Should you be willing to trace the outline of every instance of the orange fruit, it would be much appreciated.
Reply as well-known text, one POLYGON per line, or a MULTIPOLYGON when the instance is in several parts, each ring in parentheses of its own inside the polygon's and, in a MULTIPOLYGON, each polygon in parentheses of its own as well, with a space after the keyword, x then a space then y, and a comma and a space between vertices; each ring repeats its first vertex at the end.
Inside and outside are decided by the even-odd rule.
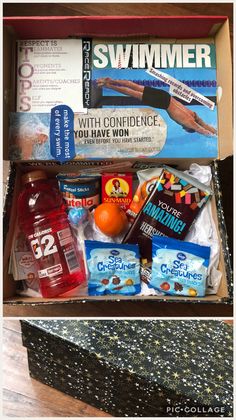
POLYGON ((123 232, 128 225, 128 221, 127 217, 125 213, 117 204, 113 203, 103 203, 98 206, 95 210, 94 214, 94 218, 96 226, 101 230, 101 232, 108 236, 113 237, 118 235, 123 232))

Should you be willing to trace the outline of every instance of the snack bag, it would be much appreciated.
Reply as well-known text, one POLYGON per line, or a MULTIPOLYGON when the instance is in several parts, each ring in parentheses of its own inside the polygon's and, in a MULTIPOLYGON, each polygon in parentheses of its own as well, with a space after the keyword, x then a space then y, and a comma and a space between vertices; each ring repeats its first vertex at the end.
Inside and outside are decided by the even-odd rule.
POLYGON ((138 245, 128 245, 112 243, 105 243, 97 241, 92 241, 86 240, 85 243, 87 263, 89 272, 88 287, 88 291, 89 295, 102 295, 111 294, 134 295, 141 291, 140 278, 140 258, 138 245))
POLYGON ((133 197, 133 199, 127 211, 127 216, 131 219, 135 219, 142 207, 152 190, 157 181, 158 180, 162 170, 162 168, 149 168, 151 169, 142 170, 137 172, 138 179, 139 181, 139 185, 133 197))
POLYGON ((149 285, 150 287, 169 295, 198 296, 200 297, 205 296, 207 272, 210 255, 210 247, 203 246, 166 237, 154 235, 152 245, 152 256, 153 260, 152 265, 152 273, 149 285))

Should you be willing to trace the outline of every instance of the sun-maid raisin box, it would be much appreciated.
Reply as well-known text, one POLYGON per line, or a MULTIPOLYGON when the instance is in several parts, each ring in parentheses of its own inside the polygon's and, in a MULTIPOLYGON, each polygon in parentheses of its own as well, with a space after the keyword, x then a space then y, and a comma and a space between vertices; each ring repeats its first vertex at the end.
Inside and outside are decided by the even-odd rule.
MULTIPOLYGON (((216 84, 220 87, 216 105, 216 97, 212 98, 215 105, 213 113, 217 110, 217 137, 200 135, 205 138, 205 146, 211 148, 217 139, 217 151, 214 157, 222 159, 232 154, 232 119, 231 115, 232 103, 231 60, 229 29, 227 17, 126 17, 91 17, 29 17, 5 18, 4 55, 4 151, 5 160, 9 158, 9 116, 16 111, 14 82, 15 76, 16 40, 26 40, 65 39, 75 36, 80 39, 98 38, 106 42, 113 37, 123 45, 130 44, 135 45, 134 37, 145 40, 150 47, 153 39, 168 39, 167 45, 172 45, 172 39, 177 45, 194 44, 211 45, 215 51, 216 65, 216 84)), ((53 177, 61 171, 62 166, 56 163, 54 156, 49 157, 50 146, 48 140, 48 134, 41 130, 36 130, 37 137, 32 149, 32 143, 29 136, 23 136, 30 156, 33 150, 44 150, 38 161, 22 162, 18 147, 11 149, 17 161, 15 165, 11 165, 7 194, 5 219, 4 285, 4 297, 9 304, 17 301, 23 303, 42 303, 45 299, 16 296, 16 284, 8 273, 9 259, 12 242, 12 236, 16 211, 16 201, 21 187, 20 182, 21 174, 36 168, 46 169, 48 175, 53 177), (47 144, 45 151, 41 145, 47 144), (46 158, 50 162, 42 162, 46 158)), ((219 269, 222 273, 222 281, 217 295, 207 296, 200 299, 188 299, 177 297, 162 296, 148 297, 156 300, 194 302, 198 301, 217 302, 228 302, 232 294, 231 285, 232 279, 223 214, 220 199, 220 189, 217 171, 217 163, 212 161, 213 156, 205 153, 206 149, 197 142, 197 149, 202 152, 199 158, 181 158, 182 142, 176 146, 181 157, 172 158, 167 152, 168 159, 159 157, 149 160, 149 164, 156 166, 164 163, 181 170, 188 169, 193 161, 200 164, 212 164, 214 191, 212 202, 213 217, 216 221, 221 245, 221 253, 219 269)), ((77 156, 75 161, 70 161, 63 165, 63 171, 70 173, 88 166, 97 166, 99 172, 104 171, 102 166, 117 160, 112 158, 115 147, 108 153, 104 144, 98 142, 95 148, 88 138, 88 147, 99 153, 91 162, 82 159, 83 154, 77 156)), ((113 107, 114 96, 117 101, 129 96, 119 92, 111 97, 112 104, 101 108, 90 108, 84 118, 96 117, 101 114, 110 121, 114 118, 119 118, 125 113, 126 119, 130 121, 137 117, 135 113, 140 111, 134 103, 131 108, 123 107, 113 107)), ((124 164, 123 168, 117 170, 133 172, 149 167, 144 155, 139 153, 143 145, 137 140, 134 157, 139 155, 140 159, 129 159, 132 165, 127 169, 125 165, 124 153, 119 154, 119 161, 124 164)), ((163 125, 159 111, 148 105, 143 107, 143 121, 148 121, 155 116, 158 131, 163 125)), ((103 86, 98 87, 92 71, 92 79, 84 80, 84 86, 90 93, 97 92, 97 88, 102 89, 102 97, 107 100, 108 88, 103 86)), ((163 101, 172 95, 168 87, 163 85, 158 87, 169 95, 161 94, 163 101)), ((63 109, 64 121, 67 124, 71 108, 66 105, 63 109)), ((60 302, 84 300, 84 296, 61 298, 60 302)), ((163 82, 144 70, 146 78, 150 81, 149 76, 156 83, 163 82)), ((178 124, 173 121, 177 128, 186 136, 187 131, 178 124)), ((196 142, 190 141, 188 149, 196 149, 196 142)), ((91 297, 96 300, 110 300, 113 298, 101 297, 91 297)), ((203 110, 207 107, 193 103, 189 107, 195 106, 203 110)), ((79 134, 75 148, 82 145, 79 134)), ((169 49, 168 56, 169 61, 175 52, 169 49)), ((146 300, 146 296, 128 298, 146 300)), ((135 133, 136 140, 140 137, 140 127, 138 127, 138 137, 135 133)), ((159 110, 163 113, 169 118, 167 110, 159 110)), ((34 118, 34 114, 27 113, 27 116, 34 118)), ((54 108, 56 113, 61 104, 54 108)), ((126 56, 129 47, 125 48, 126 56)), ((198 135, 190 132, 190 136, 198 135)), ((19 141, 16 135, 15 142, 19 141)), ((59 302, 51 299, 50 302, 59 302)), ((78 114, 79 119, 83 114, 78 114)), ((88 77, 84 73, 83 78, 88 77)), ((104 136, 103 132, 100 139, 104 136)))
POLYGON ((115 203, 125 210, 127 210, 132 200, 133 186, 133 177, 132 173, 118 174, 120 173, 102 173, 102 203, 115 203))
POLYGON ((130 321, 110 321, 35 320, 21 322, 23 343, 27 347, 30 376, 46 384, 94 406, 115 416, 144 416, 148 417, 163 416, 175 416, 179 409, 187 415, 188 410, 193 410, 202 416, 232 415, 233 393, 233 374, 232 327, 220 321, 144 321, 140 320, 130 321))

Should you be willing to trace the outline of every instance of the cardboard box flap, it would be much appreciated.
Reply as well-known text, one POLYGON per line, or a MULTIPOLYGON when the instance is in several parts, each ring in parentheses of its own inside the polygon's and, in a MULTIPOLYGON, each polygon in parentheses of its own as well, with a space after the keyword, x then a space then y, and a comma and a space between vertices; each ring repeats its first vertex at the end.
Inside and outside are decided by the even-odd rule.
MULTIPOLYGON (((218 103, 218 140, 219 146, 218 155, 213 156, 223 159, 232 154, 232 117, 231 113, 232 105, 232 69, 229 30, 229 24, 226 16, 221 16, 217 17, 211 16, 182 17, 174 16, 158 16, 154 17, 146 16, 141 17, 131 16, 107 16, 103 17, 95 16, 82 16, 66 17, 62 16, 56 17, 19 17, 3 18, 7 29, 6 42, 6 52, 5 69, 11 68, 11 72, 4 71, 6 75, 5 82, 9 92, 10 86, 9 78, 13 68, 9 61, 10 57, 13 52, 13 44, 9 37, 10 32, 15 32, 15 37, 32 39, 33 38, 57 37, 61 38, 73 35, 75 29, 78 36, 88 36, 92 35, 96 38, 100 36, 110 37, 119 36, 141 36, 145 35, 149 37, 158 36, 171 39, 196 38, 203 40, 208 36, 211 43, 213 35, 216 46, 217 72, 217 82, 222 91, 222 95, 218 103), (12 48, 8 47, 11 41, 12 48), (101 31, 101 27, 104 32, 102 35, 101 31), (93 29, 93 33, 89 32, 93 29), (230 111, 226 113, 226 109, 230 111), (190 27, 192 32, 189 32, 190 27)), ((7 155, 8 121, 8 113, 9 109, 14 110, 12 98, 5 107, 4 120, 4 143, 5 147, 4 154, 5 159, 8 159, 7 155)), ((11 88, 14 84, 14 77, 12 73, 12 77, 11 88)))
POLYGON ((232 114, 232 64, 230 44, 229 26, 229 22, 226 21, 219 32, 215 35, 216 55, 217 81, 218 87, 222 88, 222 95, 217 105, 218 107, 218 131, 219 135, 218 140, 219 158, 223 159, 233 154, 233 140, 232 135, 233 131, 232 114))
POLYGON ((216 27, 215 25, 224 23, 227 18, 226 16, 38 16, 36 17, 8 17, 4 18, 4 23, 14 27, 18 35, 21 39, 46 38, 59 38, 71 36, 118 36, 153 36, 173 38, 191 38, 206 37, 215 33, 216 27))
POLYGON ((15 91, 14 87, 15 81, 15 62, 14 58, 15 50, 15 43, 16 39, 15 36, 15 32, 13 28, 6 25, 3 29, 3 85, 3 140, 3 155, 4 159, 8 160, 8 143, 9 121, 9 112, 15 109, 15 91))
MULTIPOLYGON (((49 17, 22 17, 4 18, 5 27, 4 42, 6 41, 6 49, 4 53, 4 68, 7 90, 13 87, 15 74, 11 58, 14 54, 14 43, 16 38, 35 38, 56 37, 70 36, 74 27, 82 32, 77 36, 89 35, 92 29, 94 37, 102 36, 101 31, 105 31, 104 37, 110 37, 127 35, 124 26, 128 31, 128 36, 146 35, 152 37, 158 36, 159 30, 162 37, 177 38, 198 37, 202 40, 213 36, 217 49, 217 62, 218 68, 217 72, 218 84, 222 89, 222 97, 218 104, 219 110, 219 159, 224 158, 232 153, 232 80, 230 42, 228 21, 226 16, 215 16, 181 17, 176 16, 148 17, 108 16, 104 17, 96 16, 76 16, 72 17, 53 16, 49 17), (144 35, 141 30, 148 30, 144 35), (116 29, 113 33, 113 22, 116 29), (12 71, 12 79, 9 77, 12 71)), ((77 297, 68 299, 46 300, 42 298, 29 298, 15 295, 16 283, 8 273, 8 265, 11 246, 12 228, 16 213, 16 198, 20 188, 18 180, 14 188, 14 195, 12 203, 12 211, 10 221, 10 228, 7 236, 4 259, 4 297, 13 304, 21 303, 24 305, 53 303, 71 301, 96 300, 107 300, 107 298, 91 298, 77 297)), ((210 302, 226 301, 228 296, 228 289, 225 271, 226 260, 225 255, 221 251, 220 266, 223 276, 223 280, 218 294, 204 297, 201 301, 210 302)), ((192 159, 165 159, 164 163, 171 165, 177 165, 185 169, 192 159)), ((9 96, 5 96, 4 113, 5 130, 8 126, 8 109, 14 110, 12 99, 8 101, 9 96)), ((21 171, 30 170, 23 165, 16 165, 18 171, 16 175, 20 175, 21 171)), ((187 301, 187 298, 171 298, 167 296, 164 300, 175 301, 187 301)), ((46 162, 50 171, 55 172, 55 162, 46 162)), ((212 159, 198 159, 197 164, 209 164, 212 159)), ((4 133, 4 147, 8 147, 7 129, 4 133)), ((32 168, 42 164, 42 162, 30 162, 32 168)), ((149 296, 144 298, 159 301, 157 297, 149 296)), ((145 164, 145 159, 139 160, 140 165, 145 164)), ((71 169, 79 162, 73 161, 71 169)), ((138 300, 135 295, 130 300, 138 300)), ((216 217, 218 225, 220 220, 216 217)), ((68 166, 62 166, 67 170, 68 166)), ((222 235, 221 229, 218 235, 222 235)))

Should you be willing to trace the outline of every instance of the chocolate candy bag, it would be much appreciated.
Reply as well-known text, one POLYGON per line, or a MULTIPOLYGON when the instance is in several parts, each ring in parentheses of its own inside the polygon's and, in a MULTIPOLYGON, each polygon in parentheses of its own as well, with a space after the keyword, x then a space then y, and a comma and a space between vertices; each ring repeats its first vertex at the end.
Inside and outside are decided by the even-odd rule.
POLYGON ((205 296, 206 286, 207 270, 209 265, 210 251, 210 247, 203 246, 189 242, 182 241, 171 238, 154 235, 152 245, 152 275, 148 286, 169 295, 198 296, 200 297, 205 296))
POLYGON ((153 235, 166 236, 183 240, 187 234, 192 224, 200 211, 213 193, 209 187, 201 183, 196 179, 180 171, 165 166, 156 184, 128 232, 123 240, 124 243, 138 243, 142 260, 142 279, 145 281, 150 274, 150 270, 152 258, 152 239, 153 235))
POLYGON ((88 287, 88 291, 89 295, 102 295, 111 294, 134 295, 141 291, 140 276, 140 258, 138 245, 129 245, 86 240, 85 243, 87 263, 89 272, 88 287))

